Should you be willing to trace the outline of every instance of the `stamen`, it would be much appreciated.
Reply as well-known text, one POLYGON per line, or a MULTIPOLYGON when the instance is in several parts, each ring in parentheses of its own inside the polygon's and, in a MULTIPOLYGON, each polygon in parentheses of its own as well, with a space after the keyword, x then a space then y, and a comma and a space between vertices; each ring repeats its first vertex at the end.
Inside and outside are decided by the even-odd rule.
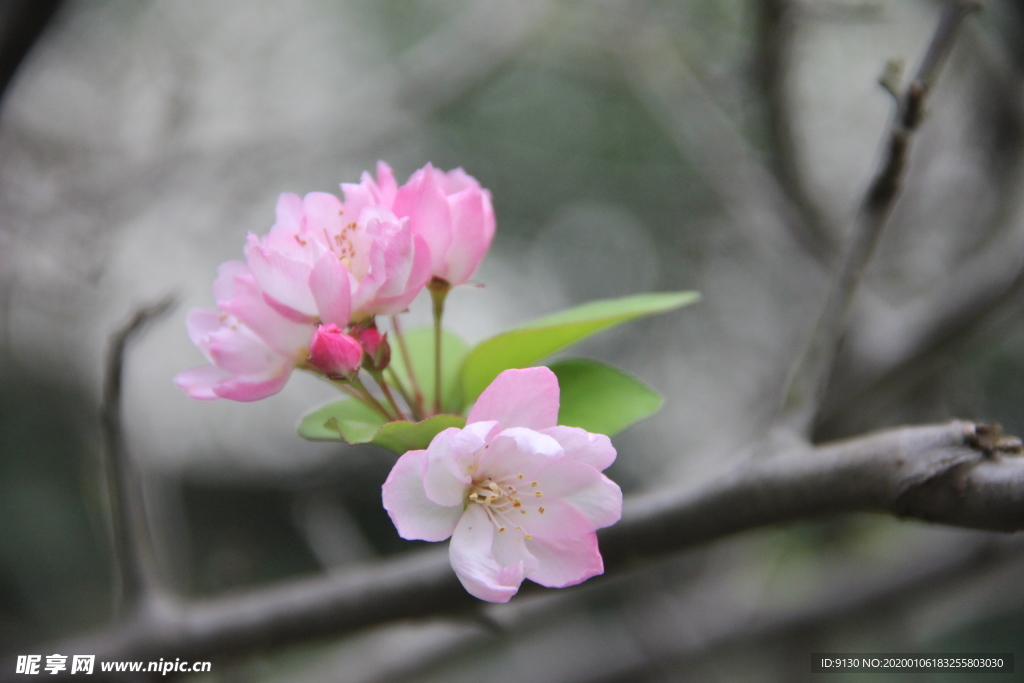
POLYGON ((524 539, 529 540, 530 540, 534 537, 530 534, 528 533, 524 535, 524 539))
POLYGON ((545 508, 542 506, 538 508, 538 512, 541 514, 544 514, 545 512, 545 508))
POLYGON ((536 498, 537 496, 538 498, 543 496, 543 492, 541 491, 536 491, 535 494, 536 498))

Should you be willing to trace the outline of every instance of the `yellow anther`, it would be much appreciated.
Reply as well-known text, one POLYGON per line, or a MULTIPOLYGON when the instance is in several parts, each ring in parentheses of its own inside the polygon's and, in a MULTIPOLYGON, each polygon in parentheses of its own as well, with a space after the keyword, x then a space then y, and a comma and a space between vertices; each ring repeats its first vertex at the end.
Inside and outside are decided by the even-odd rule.
POLYGON ((532 535, 527 533, 527 534, 523 535, 526 540, 530 540, 533 538, 532 535))
POLYGON ((544 514, 545 512, 545 508, 542 506, 538 508, 538 512, 541 514, 544 514))
POLYGON ((539 483, 538 481, 534 481, 532 482, 531 483, 531 487, 536 487, 540 484, 539 483))
POLYGON ((498 530, 499 534, 501 532, 504 532, 506 530, 505 527, 500 527, 498 530))
POLYGON ((518 479, 524 479, 524 475, 523 474, 519 474, 517 475, 518 479))
POLYGON ((535 494, 536 498, 537 496, 538 498, 543 496, 543 492, 541 491, 536 491, 535 494))

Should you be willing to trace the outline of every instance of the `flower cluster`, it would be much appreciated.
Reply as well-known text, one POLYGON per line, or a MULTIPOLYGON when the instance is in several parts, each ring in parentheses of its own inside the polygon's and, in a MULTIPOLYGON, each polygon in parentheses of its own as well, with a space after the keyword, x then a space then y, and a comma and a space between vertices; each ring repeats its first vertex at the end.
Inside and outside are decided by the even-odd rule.
POLYGON ((383 486, 383 503, 403 539, 439 541, 452 537, 449 550, 451 564, 467 592, 483 600, 506 603, 518 590, 525 577, 548 588, 575 585, 604 571, 595 531, 619 521, 623 499, 619 487, 601 473, 617 457, 608 437, 558 425, 559 387, 556 376, 547 368, 539 367, 502 372, 479 398, 468 417, 465 429, 450 428, 437 434, 426 450, 411 450, 400 457, 383 486))
MULTIPOLYGON (((469 593, 486 601, 507 602, 526 578, 548 587, 572 586, 604 571, 595 530, 615 523, 621 515, 621 489, 601 473, 617 456, 608 437, 558 423, 561 390, 555 373, 544 367, 505 370, 478 396, 465 421, 454 415, 439 416, 446 403, 442 396, 442 320, 447 292, 470 278, 492 242, 495 225, 489 192, 460 169, 444 173, 427 164, 399 187, 388 165, 380 162, 375 179, 366 173, 358 184, 342 184, 344 200, 329 193, 282 194, 277 203, 276 222, 265 236, 248 235, 244 262, 222 263, 214 287, 217 309, 191 311, 187 321, 189 335, 211 364, 180 373, 174 381, 192 398, 255 401, 279 392, 295 368, 305 369, 335 384, 352 398, 337 402, 343 413, 355 407, 379 425, 377 435, 389 430, 392 448, 402 453, 382 488, 383 503, 402 538, 434 541, 450 538, 451 565, 469 593), (397 318, 425 287, 430 291, 434 313, 432 405, 417 379, 412 354, 397 318), (392 353, 387 334, 394 334, 404 370, 388 367, 392 353), (390 333, 380 332, 376 317, 392 316, 390 333), (362 383, 365 376, 371 377, 377 389, 362 383)), ((347 439, 340 413, 315 422, 347 439)), ((447 409, 460 413, 462 396, 457 396, 447 409)))
POLYGON ((380 337, 366 331, 375 329, 374 316, 402 313, 429 281, 443 290, 462 283, 472 275, 492 241, 495 225, 489 192, 460 168, 446 173, 427 164, 399 188, 389 167, 380 161, 375 179, 365 172, 359 184, 343 184, 344 201, 329 193, 282 194, 277 202, 276 221, 270 232, 262 237, 248 235, 244 262, 223 263, 214 287, 218 310, 194 310, 187 319, 189 334, 211 365, 179 373, 175 383, 193 398, 255 401, 279 392, 295 367, 308 368, 332 378, 350 378, 367 356, 381 363, 380 337), (367 354, 367 342, 375 346, 367 354))

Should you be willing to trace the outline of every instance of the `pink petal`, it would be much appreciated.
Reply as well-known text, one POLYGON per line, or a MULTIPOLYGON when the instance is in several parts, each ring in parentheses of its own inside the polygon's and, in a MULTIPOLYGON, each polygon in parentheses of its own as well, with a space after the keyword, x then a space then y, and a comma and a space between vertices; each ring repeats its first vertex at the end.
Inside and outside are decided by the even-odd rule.
POLYGON ((535 538, 526 542, 530 553, 538 560, 538 567, 527 574, 527 578, 541 585, 554 588, 561 588, 577 584, 604 572, 603 561, 599 551, 597 539, 593 531, 581 536, 569 538, 545 539, 535 538))
MULTIPOLYGON (((306 194, 303 199, 303 209, 306 220, 305 231, 319 240, 323 240, 325 244, 329 244, 330 240, 339 232, 343 223, 343 205, 339 198, 332 194, 321 192, 312 192, 306 194)), ((349 220, 355 220, 354 216, 349 220)))
POLYGON ((505 370, 482 392, 467 419, 468 423, 496 419, 504 429, 512 427, 525 427, 540 431, 557 425, 560 393, 556 376, 546 367, 505 370))
POLYGON ((268 379, 235 377, 230 377, 216 384, 213 389, 218 397, 241 402, 249 402, 263 399, 280 392, 290 376, 291 366, 279 368, 278 373, 268 379))
POLYGON ((445 256, 452 243, 452 218, 445 194, 436 183, 432 165, 428 163, 425 167, 415 172, 407 183, 398 189, 393 208, 397 217, 409 217, 413 233, 424 238, 428 245, 432 255, 432 272, 436 273, 443 269, 445 256))
POLYGON ((218 297, 218 305, 223 311, 232 315, 249 328, 272 348, 283 355, 296 356, 307 346, 314 328, 311 323, 294 321, 283 315, 268 303, 255 279, 242 264, 237 264, 246 270, 237 273, 235 269, 222 269, 222 275, 231 275, 231 289, 224 283, 221 288, 221 293, 227 293, 229 297, 225 299, 218 297))
POLYGON ((566 457, 591 466, 601 472, 612 464, 616 457, 616 451, 608 437, 604 435, 591 433, 579 428, 563 426, 556 426, 541 431, 556 439, 564 449, 566 457))
POLYGON ((472 473, 478 460, 478 454, 486 445, 485 440, 473 431, 454 428, 449 428, 437 434, 428 447, 423 473, 423 487, 427 498, 435 504, 446 506, 461 505, 466 499, 466 487, 472 482, 472 473))
POLYGON ((266 376, 285 364, 284 357, 272 349, 247 328, 240 325, 236 327, 224 326, 209 335, 208 347, 211 360, 215 365, 232 374, 241 375, 266 376))
POLYGON ((443 267, 440 272, 435 268, 435 275, 444 279, 453 286, 461 284, 470 278, 489 248, 495 231, 493 212, 490 205, 489 193, 475 188, 468 188, 448 198, 452 219, 452 241, 444 257, 443 267))
POLYGON ((316 304, 309 289, 309 279, 311 268, 309 264, 289 258, 277 251, 263 247, 256 236, 250 234, 246 248, 247 264, 260 286, 268 296, 280 303, 307 316, 315 316, 317 312, 316 304))
POLYGON ((410 540, 441 541, 451 536, 463 512, 461 505, 447 507, 436 505, 427 499, 424 492, 422 473, 427 451, 418 450, 407 452, 399 458, 382 487, 383 504, 401 537, 410 540))
POLYGON ((504 568, 496 559, 491 549, 495 528, 480 505, 468 506, 453 532, 449 548, 449 555, 452 566, 461 582, 469 593, 483 600, 494 602, 507 602, 518 590, 524 577, 524 565, 522 561, 504 568))
POLYGON ((377 161, 377 179, 376 186, 378 203, 388 207, 392 207, 397 191, 397 184, 393 174, 392 170, 388 164, 382 161, 377 161))
POLYGON ((622 509, 622 495, 620 487, 591 466, 568 459, 563 459, 552 464, 539 473, 535 478, 539 482, 537 488, 544 494, 538 505, 545 505, 545 500, 560 499, 569 504, 583 515, 588 521, 592 529, 607 527, 619 521, 622 509))
POLYGON ((325 323, 333 323, 343 328, 349 324, 351 308, 351 298, 349 273, 342 263, 330 252, 326 252, 315 263, 309 275, 308 285, 316 304, 320 319, 325 323))
POLYGON ((230 375, 214 366, 208 365, 180 372, 174 379, 174 384, 184 391, 190 398, 201 400, 215 400, 220 397, 213 391, 213 386, 230 375))
POLYGON ((480 474, 496 481, 507 479, 518 481, 520 474, 526 482, 532 481, 538 473, 563 456, 563 451, 557 442, 550 437, 526 428, 512 428, 501 431, 493 438, 479 460, 478 469, 480 474))
POLYGON ((206 358, 212 362, 209 352, 209 337, 223 325, 225 317, 222 312, 206 309, 192 309, 186 317, 186 327, 189 338, 203 353, 206 358))
POLYGON ((276 220, 271 232, 279 232, 297 234, 302 227, 303 213, 303 206, 302 199, 294 193, 282 193, 279 197, 275 208, 276 220))

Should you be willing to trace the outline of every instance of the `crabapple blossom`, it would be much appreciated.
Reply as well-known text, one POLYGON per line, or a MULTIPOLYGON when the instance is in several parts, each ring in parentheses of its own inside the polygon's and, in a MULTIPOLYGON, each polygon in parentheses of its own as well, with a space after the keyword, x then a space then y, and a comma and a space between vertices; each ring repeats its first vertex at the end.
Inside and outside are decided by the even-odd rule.
POLYGON ((349 378, 358 372, 363 354, 363 349, 359 341, 347 334, 343 330, 333 323, 328 323, 319 326, 310 342, 309 359, 312 364, 329 378, 340 379, 349 378))
POLYGON ((282 314, 267 302, 260 287, 246 265, 238 262, 228 262, 221 265, 214 287, 219 310, 198 309, 191 311, 186 321, 190 338, 200 349, 212 365, 184 371, 175 378, 175 383, 193 398, 204 400, 223 398, 239 401, 255 401, 279 392, 295 367, 305 361, 309 340, 315 326, 310 322, 292 319, 282 314))
POLYGON ((249 234, 246 249, 247 263, 271 303, 285 314, 299 320, 309 319, 341 326, 377 315, 389 315, 404 311, 429 279, 430 253, 425 241, 412 233, 407 220, 399 220, 388 208, 377 205, 348 209, 337 196, 314 191, 302 197, 289 193, 281 194, 277 206, 277 220, 270 233, 262 237, 249 234))
POLYGON ((386 333, 382 335, 376 327, 366 327, 355 333, 358 340, 364 352, 368 369, 375 371, 383 370, 390 364, 391 352, 386 333))
POLYGON ((413 173, 406 184, 398 187, 390 167, 383 162, 378 162, 376 181, 366 173, 358 185, 343 185, 347 206, 356 211, 375 204, 387 207, 400 219, 407 218, 415 235, 424 239, 431 253, 430 275, 450 286, 462 284, 471 277, 489 248, 495 232, 495 220, 489 191, 481 187, 478 181, 460 168, 445 172, 433 167, 430 163, 413 173))
POLYGON ((600 472, 613 463, 616 453, 608 437, 557 424, 559 393, 557 378, 549 369, 540 367, 502 372, 481 395, 468 416, 465 429, 451 428, 440 432, 425 450, 409 451, 399 458, 383 486, 383 503, 402 538, 435 541, 451 538, 449 553, 452 566, 466 590, 483 601, 506 602, 517 592, 524 578, 552 588, 577 584, 604 571, 595 530, 616 523, 621 515, 622 498, 620 488, 600 472))

